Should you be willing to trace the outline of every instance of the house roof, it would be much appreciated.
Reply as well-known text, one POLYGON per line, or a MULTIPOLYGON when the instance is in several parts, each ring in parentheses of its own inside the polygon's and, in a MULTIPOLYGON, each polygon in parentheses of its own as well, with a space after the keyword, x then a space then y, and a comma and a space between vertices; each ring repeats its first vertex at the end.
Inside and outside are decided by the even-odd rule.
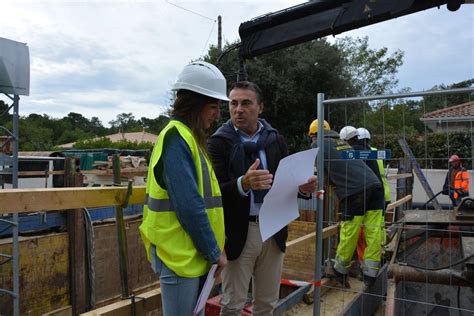
POLYGON ((426 113, 422 116, 421 120, 424 121, 474 121, 474 101, 470 101, 465 103, 426 113))
MULTIPOLYGON (((154 144, 159 136, 143 131, 142 132, 120 133, 113 134, 105 136, 103 136, 109 139, 113 142, 118 142, 122 140, 125 140, 133 142, 150 142, 154 144)), ((70 143, 59 145, 58 146, 58 147, 65 148, 72 148, 75 143, 73 142, 74 143, 70 143)), ((97 137, 92 140, 97 140, 103 137, 97 137)))

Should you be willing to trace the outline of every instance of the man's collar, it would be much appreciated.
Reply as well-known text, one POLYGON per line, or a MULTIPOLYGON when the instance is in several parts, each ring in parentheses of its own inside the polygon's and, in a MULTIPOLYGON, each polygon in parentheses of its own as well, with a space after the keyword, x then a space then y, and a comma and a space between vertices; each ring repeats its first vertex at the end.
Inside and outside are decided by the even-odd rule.
MULTIPOLYGON (((251 136, 253 136, 259 133, 263 130, 264 126, 260 120, 258 120, 258 128, 256 132, 251 136)), ((246 135, 247 136, 252 137, 238 128, 232 123, 232 125, 234 129, 237 133, 246 135)))

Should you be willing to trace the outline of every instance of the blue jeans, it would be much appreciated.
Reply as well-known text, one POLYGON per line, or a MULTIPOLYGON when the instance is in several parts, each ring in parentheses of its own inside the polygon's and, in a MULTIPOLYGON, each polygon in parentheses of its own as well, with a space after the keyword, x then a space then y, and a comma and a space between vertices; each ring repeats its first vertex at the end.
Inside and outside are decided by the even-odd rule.
MULTIPOLYGON (((153 271, 159 275, 160 279, 160 282, 163 316, 192 316, 194 309, 201 290, 206 279, 207 275, 195 278, 187 278, 176 275, 173 271, 168 268, 156 254, 155 247, 151 246, 152 260, 151 264, 153 271)), ((204 316, 204 309, 197 315, 204 316)))

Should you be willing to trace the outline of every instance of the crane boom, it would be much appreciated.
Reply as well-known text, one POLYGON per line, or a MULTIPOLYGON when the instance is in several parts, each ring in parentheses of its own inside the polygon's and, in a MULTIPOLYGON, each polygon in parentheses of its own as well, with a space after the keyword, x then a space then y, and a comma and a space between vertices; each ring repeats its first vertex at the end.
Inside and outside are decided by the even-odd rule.
POLYGON ((347 31, 399 17, 446 4, 450 11, 456 11, 464 3, 470 3, 471 0, 350 0, 319 0, 302 4, 273 13, 267 14, 241 24, 239 28, 241 43, 239 55, 244 59, 253 57, 287 47, 329 35, 335 35, 347 31))

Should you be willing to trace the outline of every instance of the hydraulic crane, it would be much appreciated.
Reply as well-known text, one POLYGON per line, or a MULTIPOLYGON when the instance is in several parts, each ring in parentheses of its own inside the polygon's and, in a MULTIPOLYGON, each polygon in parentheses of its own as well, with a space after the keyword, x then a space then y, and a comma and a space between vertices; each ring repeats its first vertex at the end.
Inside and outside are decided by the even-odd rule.
POLYGON ((329 35, 335 35, 347 31, 436 7, 447 5, 448 10, 457 11, 463 3, 473 3, 474 0, 349 0, 315 0, 276 12, 267 14, 242 23, 239 28, 241 40, 239 55, 241 59, 246 59, 287 47, 329 35))

